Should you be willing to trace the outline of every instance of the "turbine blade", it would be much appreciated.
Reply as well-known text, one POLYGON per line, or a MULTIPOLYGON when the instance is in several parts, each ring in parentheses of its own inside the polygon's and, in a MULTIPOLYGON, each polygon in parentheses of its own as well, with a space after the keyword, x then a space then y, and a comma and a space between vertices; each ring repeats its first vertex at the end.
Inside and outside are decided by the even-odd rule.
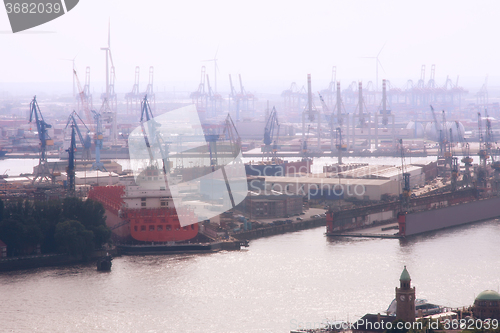
POLYGON ((378 57, 384 48, 387 42, 386 41, 380 50, 377 55, 377 60, 378 58, 378 57))
POLYGON ((381 61, 380 63, 380 59, 379 61, 377 57, 377 61, 380 66, 384 72, 385 74, 385 71, 384 66, 383 68, 381 61))

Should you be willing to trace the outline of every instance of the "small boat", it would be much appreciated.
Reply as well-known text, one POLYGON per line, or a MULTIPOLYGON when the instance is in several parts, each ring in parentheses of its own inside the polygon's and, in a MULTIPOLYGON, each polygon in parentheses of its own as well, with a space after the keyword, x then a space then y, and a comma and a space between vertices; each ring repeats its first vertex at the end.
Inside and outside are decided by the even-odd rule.
POLYGON ((111 270, 112 262, 112 256, 107 253, 106 256, 104 256, 98 259, 97 262, 97 270, 100 271, 109 271, 111 270))

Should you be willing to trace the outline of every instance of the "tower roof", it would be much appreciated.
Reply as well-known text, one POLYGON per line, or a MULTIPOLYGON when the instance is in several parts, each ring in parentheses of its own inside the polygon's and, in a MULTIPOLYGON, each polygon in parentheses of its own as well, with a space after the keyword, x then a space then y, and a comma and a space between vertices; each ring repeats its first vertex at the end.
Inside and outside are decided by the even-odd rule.
POLYGON ((406 268, 406 266, 404 266, 404 268, 402 272, 400 277, 400 281, 410 281, 411 279, 409 274, 406 268))
POLYGON ((476 297, 476 300, 496 300, 496 301, 500 300, 500 294, 495 291, 491 290, 486 290, 482 292, 476 297))

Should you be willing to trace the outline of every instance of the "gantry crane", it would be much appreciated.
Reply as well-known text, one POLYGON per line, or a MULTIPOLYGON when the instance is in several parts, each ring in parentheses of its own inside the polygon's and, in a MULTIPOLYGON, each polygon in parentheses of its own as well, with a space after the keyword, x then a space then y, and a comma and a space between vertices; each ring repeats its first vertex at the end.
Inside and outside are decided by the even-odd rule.
POLYGON ((264 131, 264 142, 265 146, 263 148, 264 156, 263 158, 267 156, 268 161, 270 155, 273 161, 275 161, 277 157, 279 135, 279 131, 280 125, 278 121, 276 108, 274 106, 267 121, 264 131))
POLYGON ((38 182, 39 183, 47 181, 54 182, 54 176, 49 170, 46 153, 47 146, 54 146, 54 141, 48 136, 47 129, 53 127, 44 121, 43 116, 36 100, 36 96, 34 96, 30 104, 30 117, 29 121, 30 123, 34 120, 36 123, 38 135, 40 142, 40 152, 39 163, 33 182, 34 183, 38 182))
POLYGON ((68 119, 65 129, 66 127, 67 129, 71 122, 71 126, 75 128, 77 135, 78 133, 79 140, 83 148, 82 151, 82 160, 90 160, 91 158, 90 147, 91 149, 91 142, 90 131, 84 122, 81 118, 76 111, 73 111, 68 118, 68 119), (77 121, 78 118, 87 131, 85 138, 83 136, 79 128, 77 121))

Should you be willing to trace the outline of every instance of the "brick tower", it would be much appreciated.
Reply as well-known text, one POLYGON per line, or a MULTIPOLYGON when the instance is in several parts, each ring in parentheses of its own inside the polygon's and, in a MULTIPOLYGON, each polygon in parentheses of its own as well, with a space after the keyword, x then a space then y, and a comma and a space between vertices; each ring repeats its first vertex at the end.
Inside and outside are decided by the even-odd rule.
POLYGON ((415 322, 415 287, 411 288, 411 279, 409 274, 405 266, 403 271, 400 277, 400 286, 398 289, 396 286, 396 299, 397 305, 396 318, 402 320, 406 322, 415 322))

